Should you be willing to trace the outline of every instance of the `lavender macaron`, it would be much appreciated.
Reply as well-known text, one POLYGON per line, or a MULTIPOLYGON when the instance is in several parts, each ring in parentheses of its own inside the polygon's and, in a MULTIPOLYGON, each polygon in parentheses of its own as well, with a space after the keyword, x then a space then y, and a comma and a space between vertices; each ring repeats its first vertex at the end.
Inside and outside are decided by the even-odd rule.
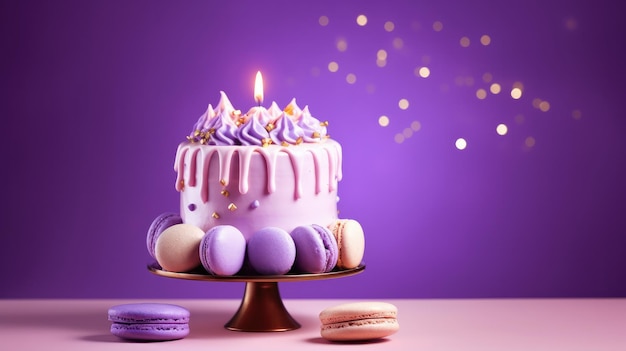
POLYGON ((295 261, 296 253, 296 249, 295 244, 289 233, 282 229, 275 227, 265 227, 253 233, 248 242, 248 247, 247 247, 249 263, 256 272, 263 275, 280 275, 285 274, 290 271, 295 261))
POLYGON ((174 225, 183 223, 181 216, 179 214, 175 213, 166 212, 161 214, 154 219, 150 226, 148 230, 146 241, 147 248, 149 253, 151 257, 156 258, 155 253, 155 248, 157 240, 161 233, 166 229, 174 225))
POLYGON ((327 228, 314 224, 312 225, 300 226, 294 229, 290 234, 296 246, 296 253, 295 268, 302 273, 318 273, 329 272, 336 266, 338 257, 338 246, 335 238, 332 232, 327 228))
POLYGON ((132 340, 157 341, 175 340, 183 338, 189 334, 189 322, 190 314, 188 310, 178 305, 157 303, 133 303, 113 306, 108 311, 108 320, 113 322, 110 329, 111 333, 121 338, 132 340))
POLYGON ((228 276, 236 274, 242 267, 245 259, 246 247, 246 241, 242 232, 235 227, 230 225, 219 225, 208 230, 202 239, 199 249, 200 258, 202 265, 209 273, 222 276, 228 276))

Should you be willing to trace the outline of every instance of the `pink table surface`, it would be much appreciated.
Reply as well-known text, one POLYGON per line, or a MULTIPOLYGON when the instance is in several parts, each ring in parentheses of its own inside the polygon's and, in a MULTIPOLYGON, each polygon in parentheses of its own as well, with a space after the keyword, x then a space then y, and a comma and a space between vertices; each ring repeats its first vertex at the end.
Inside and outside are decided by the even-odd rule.
POLYGON ((375 342, 352 344, 335 344, 320 338, 318 314, 322 309, 337 304, 357 300, 285 300, 284 304, 295 319, 303 326, 299 330, 284 332, 254 333, 228 331, 222 327, 237 310, 239 300, 186 300, 0 300, 0 350, 118 350, 299 350, 436 350, 527 351, 554 350, 583 351, 626 350, 626 299, 377 299, 395 304, 399 310, 400 331, 388 338, 375 342), (182 340, 151 343, 126 342, 110 334, 106 311, 112 305, 133 302, 161 302, 178 304, 191 310, 190 335, 182 340))

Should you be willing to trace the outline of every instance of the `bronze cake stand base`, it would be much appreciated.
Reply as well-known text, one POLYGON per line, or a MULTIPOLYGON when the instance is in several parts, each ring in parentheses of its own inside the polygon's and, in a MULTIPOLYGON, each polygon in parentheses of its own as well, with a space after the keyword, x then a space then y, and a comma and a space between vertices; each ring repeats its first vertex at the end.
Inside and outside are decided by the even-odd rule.
POLYGON ((196 271, 184 273, 180 273, 165 271, 157 263, 148 264, 148 270, 157 275, 181 279, 229 282, 246 282, 244 295, 236 314, 223 326, 228 330, 248 332, 266 332, 287 331, 297 329, 301 326, 289 313, 284 305, 279 292, 278 282, 287 282, 328 279, 344 277, 357 274, 365 270, 365 265, 360 265, 353 269, 332 271, 327 273, 311 274, 293 274, 266 276, 256 275, 214 276, 203 271, 196 271))

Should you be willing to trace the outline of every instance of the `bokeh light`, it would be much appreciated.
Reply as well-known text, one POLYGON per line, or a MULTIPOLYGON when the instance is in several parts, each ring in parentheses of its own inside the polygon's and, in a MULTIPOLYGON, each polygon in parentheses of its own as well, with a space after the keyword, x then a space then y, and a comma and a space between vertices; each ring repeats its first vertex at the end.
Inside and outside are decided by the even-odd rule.
POLYGON ((458 138, 455 142, 455 146, 458 150, 462 150, 466 149, 467 145, 467 141, 463 138, 458 138))
POLYGON ((494 83, 490 85, 490 92, 493 94, 499 94, 501 92, 501 88, 500 84, 496 83, 494 83))
POLYGON ((339 68, 338 62, 332 61, 328 64, 328 70, 331 72, 337 72, 339 68))
POLYGON ((508 128, 504 123, 503 125, 502 123, 497 125, 496 130, 497 134, 503 136, 507 134, 508 132, 508 128))
POLYGON ((409 101, 406 99, 404 98, 399 100, 398 105, 400 109, 404 110, 408 109, 409 105, 409 101))
POLYGON ((378 118, 378 122, 380 126, 385 127, 389 125, 390 121, 388 117, 384 115, 383 115, 378 118))
POLYGON ((487 93, 485 89, 484 89, 481 88, 476 91, 476 97, 481 100, 485 99, 487 97, 487 93))
POLYGON ((520 99, 522 95, 522 91, 521 89, 516 87, 517 88, 512 88, 510 94, 513 99, 520 99))
POLYGON ((347 49, 347 45, 348 47, 347 41, 343 38, 339 38, 336 43, 337 50, 341 52, 345 52, 347 49))
POLYGON ((388 32, 392 32, 394 30, 395 26, 393 22, 390 21, 386 21, 384 25, 384 29, 388 32))
POLYGON ((491 37, 488 35, 482 35, 480 38, 480 43, 485 46, 489 45, 491 42, 491 37))
POLYGON ((346 82, 350 84, 354 84, 356 81, 356 75, 352 73, 348 73, 346 77, 346 82))
POLYGON ((413 131, 419 131, 421 128, 421 123, 418 121, 413 121, 410 126, 413 131))
POLYGON ((327 16, 323 15, 321 16, 320 16, 318 21, 321 26, 327 26, 329 23, 329 18, 327 16))
POLYGON ((438 32, 443 30, 443 23, 440 21, 435 21, 432 27, 434 31, 438 32))
POLYGON ((426 78, 430 76, 430 69, 427 67, 418 67, 420 68, 416 68, 416 75, 420 76, 418 77, 426 78))
POLYGON ((462 48, 463 47, 469 47, 470 45, 470 39, 467 37, 465 36, 461 38, 459 42, 462 48))
POLYGON ((356 21, 359 26, 365 26, 367 24, 368 20, 366 16, 362 14, 357 16, 356 21))

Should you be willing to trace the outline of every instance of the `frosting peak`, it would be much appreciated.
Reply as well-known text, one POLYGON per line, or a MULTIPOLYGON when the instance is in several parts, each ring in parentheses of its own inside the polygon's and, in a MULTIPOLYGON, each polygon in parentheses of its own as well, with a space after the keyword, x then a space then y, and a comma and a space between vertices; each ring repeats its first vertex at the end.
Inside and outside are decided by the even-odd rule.
POLYGON ((224 92, 220 90, 220 99, 215 109, 209 104, 206 112, 199 117, 198 121, 194 124, 192 133, 187 137, 189 141, 212 145, 248 145, 267 146, 271 144, 284 145, 297 145, 303 142, 308 143, 315 143, 327 138, 326 122, 322 123, 311 115, 307 105, 302 110, 297 104, 294 97, 282 111, 274 101, 268 110, 263 107, 252 107, 245 115, 235 109, 224 92))

